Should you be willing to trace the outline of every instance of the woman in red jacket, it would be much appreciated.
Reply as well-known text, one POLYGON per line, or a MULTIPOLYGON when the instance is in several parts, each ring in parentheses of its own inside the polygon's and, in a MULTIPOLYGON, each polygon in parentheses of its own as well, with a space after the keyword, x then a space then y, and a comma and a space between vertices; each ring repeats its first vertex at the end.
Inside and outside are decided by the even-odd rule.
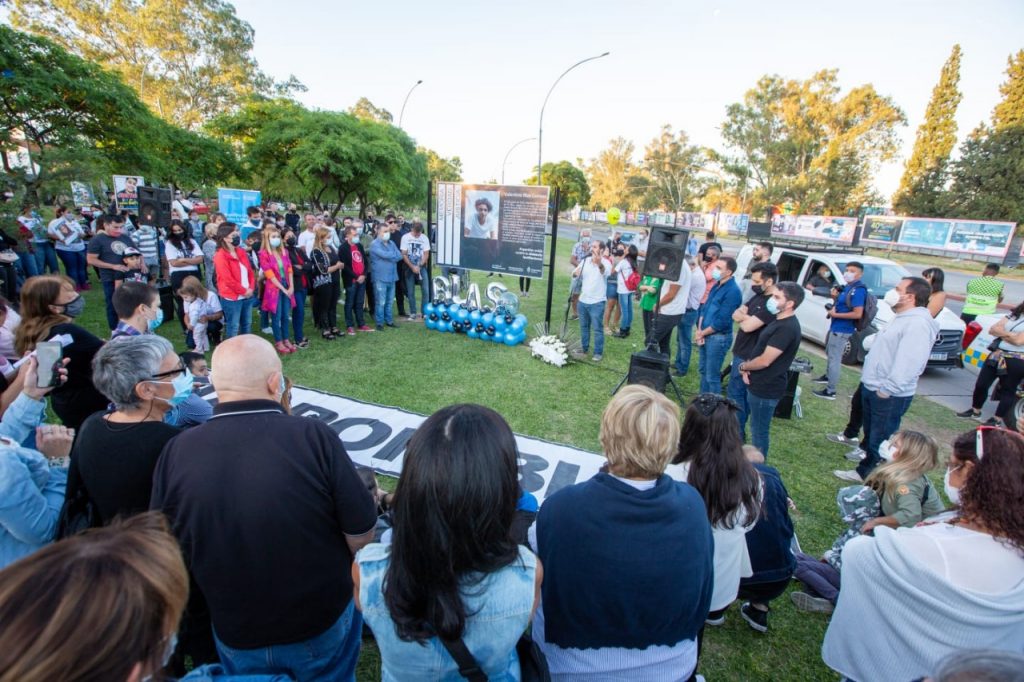
POLYGON ((252 310, 255 300, 253 295, 256 284, 256 276, 247 254, 239 247, 240 235, 237 225, 231 222, 224 222, 218 226, 215 239, 217 247, 214 257, 217 288, 225 318, 225 338, 230 338, 239 334, 247 334, 251 332, 252 310))

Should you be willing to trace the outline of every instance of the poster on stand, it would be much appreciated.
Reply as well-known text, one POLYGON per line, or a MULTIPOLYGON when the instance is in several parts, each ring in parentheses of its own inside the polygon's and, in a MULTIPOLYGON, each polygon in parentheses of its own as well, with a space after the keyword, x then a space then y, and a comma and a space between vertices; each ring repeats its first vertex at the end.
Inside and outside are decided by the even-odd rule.
POLYGON ((97 203, 91 187, 89 184, 78 181, 70 181, 71 192, 74 205, 78 208, 89 208, 97 203))
POLYGON ((228 222, 232 222, 239 226, 240 237, 244 241, 251 232, 260 230, 260 228, 247 225, 248 219, 246 211, 249 206, 257 206, 261 204, 262 195, 260 191, 228 188, 218 188, 218 211, 224 214, 228 222))
POLYGON ((113 180, 116 206, 119 211, 126 211, 137 214, 139 206, 138 200, 137 187, 145 185, 144 178, 140 176, 118 175, 112 175, 113 180))

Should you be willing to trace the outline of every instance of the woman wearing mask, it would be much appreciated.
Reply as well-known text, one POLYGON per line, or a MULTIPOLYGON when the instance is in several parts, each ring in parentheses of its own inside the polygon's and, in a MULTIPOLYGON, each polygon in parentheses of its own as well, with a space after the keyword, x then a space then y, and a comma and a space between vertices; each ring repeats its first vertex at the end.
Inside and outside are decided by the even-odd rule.
POLYGON ((64 265, 67 276, 74 280, 78 291, 83 291, 89 288, 86 266, 86 245, 84 240, 85 232, 80 224, 71 213, 67 212, 66 207, 58 206, 56 217, 48 226, 47 231, 53 241, 56 253, 64 265))
POLYGON ((345 300, 344 313, 348 336, 354 336, 357 329, 362 332, 370 332, 375 330, 365 324, 364 311, 364 301, 368 291, 367 280, 369 273, 369 267, 365 250, 360 241, 360 228, 350 225, 344 230, 345 242, 339 251, 339 259, 342 264, 341 273, 345 290, 345 300))
POLYGON ((292 325, 296 348, 303 349, 309 347, 309 340, 304 337, 304 326, 307 294, 309 286, 309 276, 312 265, 304 249, 297 246, 297 238, 293 230, 289 228, 282 231, 286 251, 292 265, 293 273, 295 306, 292 312, 292 325))
POLYGON ((97 353, 93 363, 93 383, 115 406, 114 412, 93 414, 82 425, 72 452, 68 481, 68 500, 82 489, 95 506, 104 524, 119 516, 128 516, 146 511, 149 507, 154 468, 165 444, 180 431, 164 422, 164 415, 172 408, 185 402, 192 393, 192 377, 168 340, 154 333, 123 339, 106 346, 97 353))
POLYGON ((973 391, 971 408, 957 414, 958 417, 971 418, 981 421, 981 409, 989 395, 992 384, 999 380, 999 400, 994 417, 989 420, 988 425, 1003 426, 1013 429, 1015 425, 1012 412, 1017 399, 1016 391, 1024 377, 1024 301, 990 328, 989 332, 995 339, 996 348, 990 347, 990 353, 980 369, 973 391))
POLYGON ((315 231, 314 243, 310 253, 313 294, 313 314, 315 324, 325 340, 333 340, 343 335, 337 327, 337 295, 336 282, 340 277, 339 273, 343 266, 339 260, 338 253, 330 243, 330 229, 320 225, 315 231))
POLYGON ((34 350, 38 342, 51 340, 60 336, 69 336, 72 342, 63 348, 64 357, 69 359, 67 366, 69 374, 68 381, 51 392, 51 406, 65 426, 78 430, 87 417, 97 411, 105 410, 108 401, 93 385, 91 374, 91 362, 104 342, 72 321, 84 311, 85 300, 75 289, 75 283, 67 277, 56 275, 45 275, 29 279, 21 290, 21 308, 22 320, 15 335, 15 347, 19 355, 34 350))
POLYGON ((983 426, 974 431, 976 464, 958 471, 960 515, 951 520, 905 528, 876 527, 873 536, 863 535, 848 541, 843 552, 842 589, 822 647, 822 658, 829 667, 849 679, 898 682, 927 676, 936 660, 957 650, 982 648, 1019 651, 1024 630, 1024 504, 1024 440, 1019 433, 983 426))
POLYGON ((638 268, 637 258, 638 250, 633 244, 626 247, 620 247, 618 253, 622 254, 617 260, 615 265, 618 305, 621 312, 621 320, 620 327, 617 337, 622 338, 629 337, 633 316, 633 291, 628 288, 627 281, 638 268))
POLYGON ((225 338, 231 338, 239 334, 251 333, 253 296, 256 284, 256 275, 249 261, 248 255, 240 246, 240 235, 236 224, 229 222, 219 224, 216 235, 217 249, 214 259, 216 272, 217 290, 225 316, 225 338))
POLYGON ((463 644, 488 680, 520 680, 520 665, 515 645, 526 629, 538 599, 542 578, 541 565, 531 551, 513 541, 510 532, 520 494, 515 437, 506 422, 494 411, 479 405, 447 406, 429 417, 410 439, 394 500, 392 543, 369 545, 358 552, 352 571, 356 605, 377 639, 385 680, 429 679, 455 682, 462 679, 456 662, 445 645, 463 644))
MULTIPOLYGON (((606 282, 606 306, 604 318, 605 335, 616 335, 618 330, 614 327, 619 323, 621 313, 618 308, 618 274, 614 266, 609 273, 606 282)), ((603 256, 617 265, 624 253, 620 253, 621 247, 613 251, 607 243, 602 252, 603 256)))
MULTIPOLYGON (((169 266, 170 282, 174 296, 176 311, 183 331, 186 331, 184 321, 184 306, 179 291, 185 278, 189 276, 201 277, 200 265, 203 261, 204 257, 200 247, 191 236, 189 227, 185 221, 172 219, 169 237, 165 245, 165 256, 169 266)), ((190 349, 194 346, 188 338, 186 344, 190 349)))
POLYGON ((292 309, 295 305, 293 269, 291 260, 284 246, 280 231, 273 222, 265 221, 262 233, 261 248, 259 252, 259 261, 265 284, 261 304, 262 311, 266 312, 270 320, 276 349, 280 354, 284 355, 296 352, 297 348, 289 339, 292 309))

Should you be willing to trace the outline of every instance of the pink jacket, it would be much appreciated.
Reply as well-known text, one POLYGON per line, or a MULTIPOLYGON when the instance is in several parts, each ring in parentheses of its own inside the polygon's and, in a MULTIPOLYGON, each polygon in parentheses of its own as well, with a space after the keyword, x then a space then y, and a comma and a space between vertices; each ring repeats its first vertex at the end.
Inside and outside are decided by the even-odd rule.
MULTIPOLYGON (((273 283, 279 280, 280 274, 280 268, 279 263, 274 253, 268 250, 261 250, 258 255, 260 267, 265 277, 265 283, 261 305, 261 310, 271 313, 276 313, 281 290, 273 283)), ((284 266, 286 280, 293 280, 293 268, 287 253, 283 253, 281 262, 284 266)), ((296 302, 293 294, 290 298, 291 307, 295 307, 296 302)))

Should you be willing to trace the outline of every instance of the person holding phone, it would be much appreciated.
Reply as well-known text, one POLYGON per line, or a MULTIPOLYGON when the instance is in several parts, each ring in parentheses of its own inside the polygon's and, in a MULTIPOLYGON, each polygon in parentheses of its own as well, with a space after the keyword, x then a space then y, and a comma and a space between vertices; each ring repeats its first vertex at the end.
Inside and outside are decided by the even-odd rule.
POLYGON ((0 498, 6 502, 0 509, 0 569, 52 541, 64 499, 67 471, 66 461, 74 436, 74 430, 58 425, 40 425, 45 416, 45 397, 54 386, 66 379, 67 371, 58 366, 50 387, 39 387, 39 366, 35 357, 30 357, 25 366, 24 386, 17 398, 4 413, 0 425, 0 498), (35 431, 35 449, 22 445, 35 431))

